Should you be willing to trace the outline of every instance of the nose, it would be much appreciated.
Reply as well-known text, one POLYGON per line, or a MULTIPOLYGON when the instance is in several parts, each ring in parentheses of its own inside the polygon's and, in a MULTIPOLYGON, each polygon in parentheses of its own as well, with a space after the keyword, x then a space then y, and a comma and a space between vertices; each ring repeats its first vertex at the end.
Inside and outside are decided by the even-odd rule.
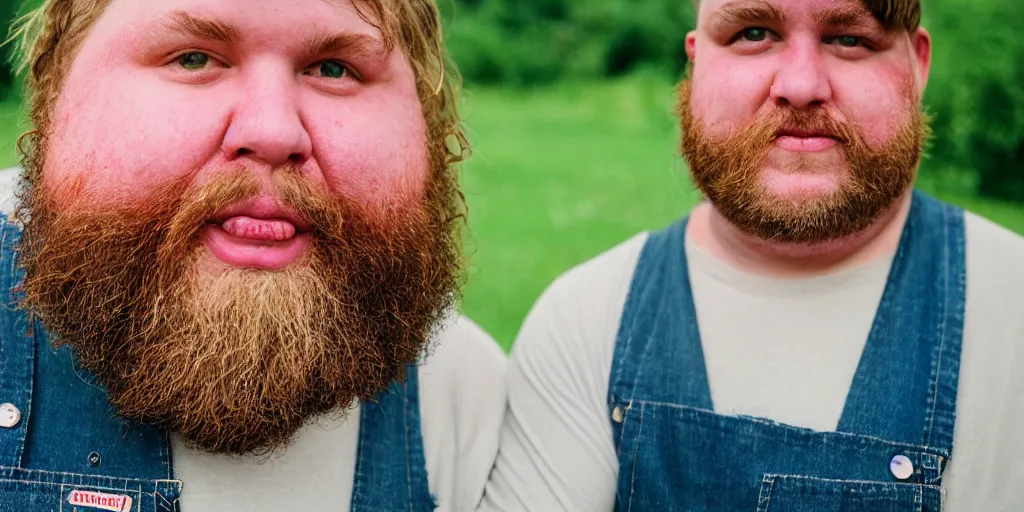
POLYGON ((245 81, 222 143, 225 158, 229 160, 252 159, 273 167, 289 164, 302 164, 311 157, 312 145, 310 136, 303 122, 298 100, 299 90, 295 86, 290 74, 267 69, 254 73, 245 81))
POLYGON ((802 109, 820 106, 832 100, 832 91, 826 68, 825 56, 821 53, 819 41, 815 41, 809 40, 792 40, 781 57, 781 64, 774 78, 770 93, 772 98, 777 105, 802 109))

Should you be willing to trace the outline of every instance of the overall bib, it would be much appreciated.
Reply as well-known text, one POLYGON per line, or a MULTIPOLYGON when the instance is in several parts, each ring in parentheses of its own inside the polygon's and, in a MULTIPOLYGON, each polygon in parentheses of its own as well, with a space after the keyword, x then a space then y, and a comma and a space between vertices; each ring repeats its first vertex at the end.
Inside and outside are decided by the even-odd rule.
POLYGON ((942 505, 942 475, 952 453, 965 301, 965 237, 962 211, 915 191, 910 214, 836 432, 819 432, 752 417, 719 415, 714 412, 689 278, 685 250, 686 218, 651 236, 641 254, 624 310, 616 344, 608 398, 620 468, 617 497, 619 511, 835 512, 846 511, 897 512, 939 512, 942 505))

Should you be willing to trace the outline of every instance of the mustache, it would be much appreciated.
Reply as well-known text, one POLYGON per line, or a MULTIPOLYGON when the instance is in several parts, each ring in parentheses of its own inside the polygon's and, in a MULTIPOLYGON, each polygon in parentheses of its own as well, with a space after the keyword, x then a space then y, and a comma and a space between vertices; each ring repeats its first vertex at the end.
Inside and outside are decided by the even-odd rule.
POLYGON ((188 187, 178 193, 162 192, 172 198, 172 202, 163 205, 157 200, 146 201, 158 211, 164 211, 165 215, 139 215, 139 218, 151 218, 166 219, 168 225, 157 227, 157 231, 166 233, 165 243, 161 244, 158 256, 171 257, 194 246, 203 226, 221 217, 224 213, 241 204, 259 199, 271 199, 281 210, 293 213, 301 223, 304 229, 316 237, 338 240, 343 222, 351 208, 343 198, 332 197, 314 185, 298 171, 290 168, 272 172, 272 186, 266 187, 257 174, 243 169, 217 175, 201 185, 188 187))
POLYGON ((812 136, 833 138, 841 143, 847 144, 861 140, 858 131, 849 123, 838 119, 824 108, 802 109, 797 109, 790 107, 775 107, 773 110, 754 123, 761 126, 764 132, 770 134, 772 141, 782 136, 793 136, 808 137, 812 136))

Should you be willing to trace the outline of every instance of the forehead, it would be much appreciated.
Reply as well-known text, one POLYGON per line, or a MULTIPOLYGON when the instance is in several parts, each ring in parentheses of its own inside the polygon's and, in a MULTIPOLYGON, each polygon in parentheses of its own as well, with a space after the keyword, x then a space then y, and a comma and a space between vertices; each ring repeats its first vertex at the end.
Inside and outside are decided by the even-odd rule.
POLYGON ((148 30, 164 26, 183 12, 195 17, 226 23, 241 30, 248 39, 277 38, 310 30, 325 30, 361 33, 380 37, 380 30, 364 18, 367 9, 360 10, 351 0, 215 0, 112 0, 104 14, 104 18, 113 18, 116 23, 107 25, 112 29, 148 30))

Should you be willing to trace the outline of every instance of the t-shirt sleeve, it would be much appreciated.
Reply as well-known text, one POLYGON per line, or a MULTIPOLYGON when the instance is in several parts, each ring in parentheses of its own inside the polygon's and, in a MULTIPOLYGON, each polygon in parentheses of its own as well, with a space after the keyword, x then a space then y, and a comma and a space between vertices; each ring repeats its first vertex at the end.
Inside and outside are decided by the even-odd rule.
POLYGON ((1024 509, 1024 442, 1021 437, 1024 425, 1024 303, 1024 239, 976 215, 968 214, 966 218, 967 236, 967 297, 963 351, 961 360, 953 451, 943 482, 945 491, 944 509, 953 512, 994 511, 1015 511, 1024 509))
POLYGON ((638 236, 562 276, 538 299, 521 328, 512 351, 509 368, 509 407, 501 434, 501 445, 480 511, 611 511, 614 507, 618 468, 606 398, 611 365, 621 312, 644 237, 638 236))

